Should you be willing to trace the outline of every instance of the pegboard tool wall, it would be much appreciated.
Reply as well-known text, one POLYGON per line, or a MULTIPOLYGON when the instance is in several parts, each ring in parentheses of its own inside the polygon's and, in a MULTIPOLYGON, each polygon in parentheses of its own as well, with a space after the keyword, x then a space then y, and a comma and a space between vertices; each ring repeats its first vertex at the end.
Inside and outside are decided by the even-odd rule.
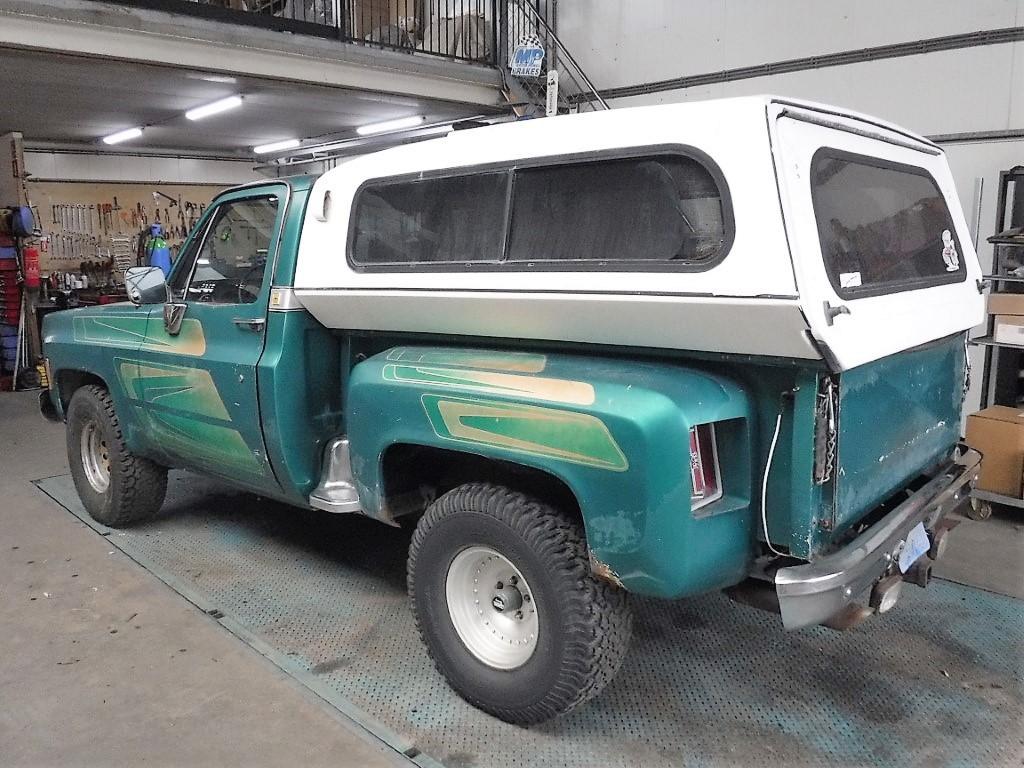
POLYGON ((158 218, 164 224, 168 243, 174 248, 181 244, 190 226, 198 220, 200 213, 224 187, 219 185, 196 185, 152 183, 38 182, 29 181, 28 192, 42 232, 40 270, 44 273, 52 271, 77 270, 79 262, 96 260, 98 247, 104 252, 113 248, 111 237, 131 237, 158 218), (164 196, 154 201, 154 192, 161 192, 174 199, 174 204, 164 196), (104 214, 104 206, 110 206, 109 213, 104 214), (140 212, 144 212, 146 221, 141 220, 140 212))

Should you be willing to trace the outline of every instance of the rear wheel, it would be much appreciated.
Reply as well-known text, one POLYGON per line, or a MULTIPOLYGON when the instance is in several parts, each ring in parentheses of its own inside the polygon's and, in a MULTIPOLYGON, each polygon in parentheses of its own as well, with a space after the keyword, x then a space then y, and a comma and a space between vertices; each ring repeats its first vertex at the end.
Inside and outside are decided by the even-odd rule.
POLYGON ((71 474, 78 494, 85 508, 96 521, 112 527, 124 526, 153 516, 163 503, 167 482, 167 470, 147 459, 132 454, 125 445, 119 422, 109 392, 100 386, 88 385, 76 390, 67 409, 67 449, 71 474))
POLYGON ((597 694, 615 676, 629 645, 631 620, 625 592, 592 576, 583 529, 576 519, 525 495, 497 485, 476 483, 461 486, 436 499, 419 522, 410 549, 408 579, 410 596, 419 631, 439 671, 462 697, 482 710, 516 724, 535 724, 569 711, 597 694))

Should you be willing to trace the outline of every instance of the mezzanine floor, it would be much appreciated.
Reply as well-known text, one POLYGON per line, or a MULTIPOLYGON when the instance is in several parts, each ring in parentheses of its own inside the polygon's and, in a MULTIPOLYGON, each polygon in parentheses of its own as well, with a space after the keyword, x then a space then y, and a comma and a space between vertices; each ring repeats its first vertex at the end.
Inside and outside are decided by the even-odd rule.
POLYGON ((639 600, 633 652, 620 676, 601 697, 567 718, 525 732, 481 715, 449 692, 416 640, 404 593, 404 560, 408 534, 363 520, 295 511, 178 472, 164 514, 150 524, 124 532, 85 526, 65 469, 61 427, 38 424, 29 395, 0 396, 5 465, 17 468, 0 479, 0 580, 7 598, 0 603, 4 639, 0 640, 0 739, 9 765, 190 764, 311 764, 357 765, 441 762, 449 766, 638 765, 969 765, 1019 764, 1024 748, 1024 579, 1024 520, 1007 517, 984 524, 964 523, 951 545, 948 575, 988 590, 942 581, 923 591, 910 587, 895 612, 842 635, 822 628, 784 635, 773 617, 713 596, 675 604, 639 600))

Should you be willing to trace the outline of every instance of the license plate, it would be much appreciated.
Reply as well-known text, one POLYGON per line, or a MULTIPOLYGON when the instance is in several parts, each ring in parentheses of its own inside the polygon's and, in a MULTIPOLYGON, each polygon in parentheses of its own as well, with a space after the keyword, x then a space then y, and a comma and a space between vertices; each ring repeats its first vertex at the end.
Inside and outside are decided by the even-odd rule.
POLYGON ((923 555, 930 549, 930 541, 923 523, 919 523, 911 530, 907 536, 906 542, 899 555, 898 562, 900 571, 904 573, 923 555))

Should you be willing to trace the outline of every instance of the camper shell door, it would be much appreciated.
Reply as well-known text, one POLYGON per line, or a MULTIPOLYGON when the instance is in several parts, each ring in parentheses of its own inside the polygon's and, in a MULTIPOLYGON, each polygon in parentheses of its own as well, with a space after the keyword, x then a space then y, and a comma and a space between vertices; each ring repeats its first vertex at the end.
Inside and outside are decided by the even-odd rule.
POLYGON ((943 151, 926 140, 889 125, 856 116, 777 101, 769 104, 768 115, 784 212, 803 312, 826 360, 839 372, 969 329, 983 319, 983 299, 979 290, 980 269, 943 151))

